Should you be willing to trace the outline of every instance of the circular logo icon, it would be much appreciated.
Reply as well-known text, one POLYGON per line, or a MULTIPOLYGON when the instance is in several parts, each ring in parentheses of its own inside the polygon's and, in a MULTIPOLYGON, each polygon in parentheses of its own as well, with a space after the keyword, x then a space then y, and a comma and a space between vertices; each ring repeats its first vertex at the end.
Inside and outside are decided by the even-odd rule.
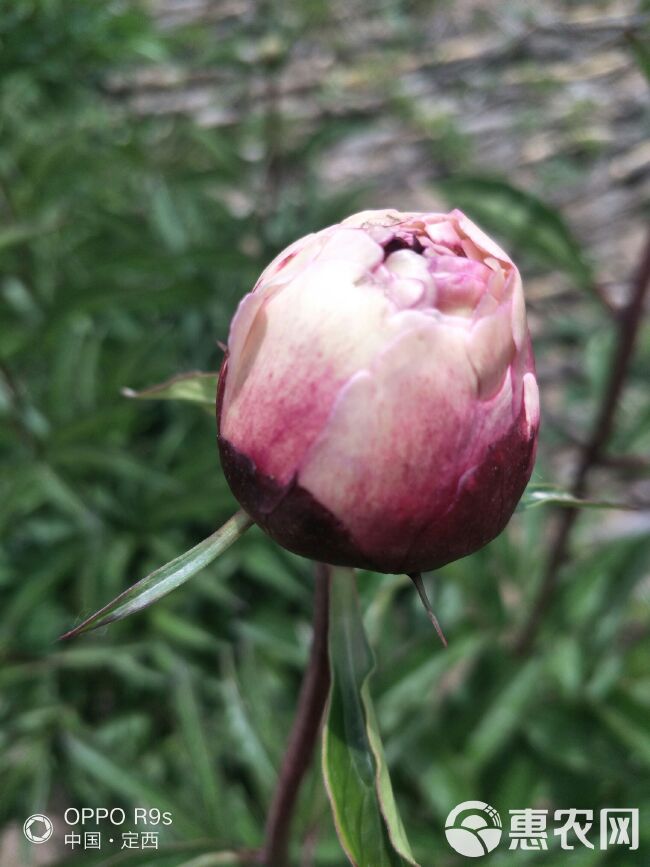
POLYGON ((496 848, 500 841, 502 833, 502 824, 499 814, 496 809, 482 801, 466 801, 455 807, 448 815, 445 826, 446 837, 451 847, 460 854, 472 858, 484 856, 496 848))
POLYGON ((52 821, 46 816, 42 814, 34 814, 27 819, 23 826, 23 832, 25 837, 31 842, 37 844, 45 843, 52 835, 54 830, 52 821))

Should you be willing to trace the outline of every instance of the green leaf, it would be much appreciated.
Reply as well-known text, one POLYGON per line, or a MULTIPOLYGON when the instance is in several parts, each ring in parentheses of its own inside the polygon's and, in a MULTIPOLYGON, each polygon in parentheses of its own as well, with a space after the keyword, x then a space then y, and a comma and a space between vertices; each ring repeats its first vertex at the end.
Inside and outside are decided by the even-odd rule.
POLYGON ((511 739, 515 731, 523 725, 528 708, 534 696, 540 689, 540 671, 542 667, 542 660, 534 659, 525 664, 496 695, 494 701, 484 712, 479 723, 465 743, 464 754, 475 767, 481 768, 494 757, 511 739))
POLYGON ((237 867, 237 865, 243 865, 250 864, 250 858, 244 855, 240 856, 235 852, 211 852, 196 857, 182 863, 179 867, 237 867))
POLYGON ((177 254, 182 252, 188 245, 188 235, 177 203, 168 186, 161 182, 153 192, 151 214, 153 224, 165 245, 173 252, 177 254))
POLYGON ((216 395, 219 373, 194 371, 189 373, 177 375, 164 382, 139 391, 128 388, 122 388, 122 394, 130 398, 152 400, 176 400, 193 402, 214 407, 216 400, 216 395))
POLYGON ((650 735, 647 729, 647 724, 639 724, 627 714, 615 707, 600 703, 594 708, 598 717, 603 721, 622 745, 631 752, 635 760, 647 767, 650 766, 650 735))
POLYGON ((645 33, 641 32, 636 33, 632 32, 627 34, 628 42, 638 67, 650 83, 650 48, 648 44, 648 32, 645 33))
MULTIPOLYGON (((214 843, 200 840, 196 842, 161 844, 158 850, 153 850, 144 854, 142 850, 130 851, 116 851, 107 858, 107 853, 75 853, 74 861, 75 867, 155 867, 206 867, 242 867, 250 863, 250 857, 230 851, 213 852, 214 843), (187 855, 189 860, 184 859, 187 855)), ((66 856, 63 861, 58 861, 51 867, 69 867, 70 859, 66 856)))
POLYGON ((329 644, 331 676, 331 687, 323 739, 323 772, 339 839, 351 863, 357 867, 380 867, 409 864, 416 865, 395 802, 368 685, 368 679, 374 667, 374 660, 365 635, 352 569, 332 569, 330 611, 329 644))
POLYGON ((229 736, 229 745, 232 744, 239 761, 244 764, 264 796, 268 798, 277 780, 277 772, 251 712, 250 695, 246 693, 246 688, 240 681, 234 658, 231 652, 224 652, 222 659, 223 666, 220 689, 226 713, 226 730, 229 736))
POLYGON ((196 783, 206 814, 213 826, 213 833, 218 831, 220 835, 226 836, 228 823, 224 823, 227 805, 221 804, 220 791, 226 791, 218 774, 214 745, 211 746, 196 689, 187 667, 180 660, 174 673, 173 696, 179 727, 195 772, 196 783))
POLYGON ((85 741, 76 736, 69 734, 64 739, 66 750, 72 762, 104 786, 116 796, 130 800, 133 804, 142 807, 155 807, 163 811, 172 812, 174 829, 187 836, 198 837, 202 832, 202 823, 198 817, 188 815, 180 809, 177 803, 168 799, 158 785, 151 785, 142 781, 140 773, 134 773, 132 769, 122 768, 110 758, 85 741))
POLYGON ((243 534, 252 525, 252 521, 243 511, 239 511, 213 534, 189 550, 153 572, 133 585, 76 627, 63 635, 61 639, 67 639, 127 617, 149 606, 183 584, 215 559, 243 534))
POLYGON ((437 183, 452 205, 462 209, 488 231, 494 231, 509 244, 514 258, 518 259, 521 251, 529 253, 547 267, 563 270, 585 288, 590 288, 594 282, 591 268, 584 256, 581 246, 559 213, 532 194, 516 188, 500 178, 480 176, 456 176, 437 183))
POLYGON ((59 227, 59 222, 51 220, 40 225, 16 225, 0 229, 0 250, 29 242, 43 235, 56 231, 59 227))
POLYGON ((541 485, 529 485, 526 489, 519 504, 522 509, 530 508, 542 505, 555 505, 573 508, 590 509, 612 509, 630 511, 635 511, 641 508, 630 504, 604 500, 584 499, 575 497, 571 493, 556 486, 545 484, 541 485))

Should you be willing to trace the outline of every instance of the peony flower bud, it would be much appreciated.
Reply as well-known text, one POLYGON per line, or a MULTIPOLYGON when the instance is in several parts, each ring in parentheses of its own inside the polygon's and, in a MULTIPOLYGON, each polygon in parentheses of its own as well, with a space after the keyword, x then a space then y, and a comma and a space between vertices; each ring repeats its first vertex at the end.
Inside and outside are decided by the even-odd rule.
POLYGON ((539 402, 520 274, 508 255, 461 212, 420 214, 389 210, 363 212, 291 244, 265 269, 253 290, 242 301, 233 320, 220 380, 217 411, 222 465, 230 487, 245 510, 272 538, 291 551, 325 562, 396 573, 431 570, 475 551, 502 532, 532 473, 539 421, 539 402))

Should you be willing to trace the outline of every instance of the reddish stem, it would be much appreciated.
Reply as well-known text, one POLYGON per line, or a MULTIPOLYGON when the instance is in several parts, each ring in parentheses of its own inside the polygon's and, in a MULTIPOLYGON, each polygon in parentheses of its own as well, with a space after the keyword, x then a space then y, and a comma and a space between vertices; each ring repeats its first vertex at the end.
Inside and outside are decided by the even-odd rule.
POLYGON ((316 564, 315 580, 312 645, 309 662, 301 687, 295 719, 288 741, 271 806, 267 817, 262 862, 266 867, 285 867, 288 863, 289 842, 292 819, 300 786, 311 761, 317 739, 329 689, 330 681, 328 653, 329 587, 330 582, 329 567, 323 564, 316 564))

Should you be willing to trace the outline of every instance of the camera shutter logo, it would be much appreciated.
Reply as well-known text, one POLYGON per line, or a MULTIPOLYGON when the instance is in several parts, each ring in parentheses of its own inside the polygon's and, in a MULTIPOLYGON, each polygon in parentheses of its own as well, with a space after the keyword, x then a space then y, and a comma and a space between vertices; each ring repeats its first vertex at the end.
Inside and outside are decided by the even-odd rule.
POLYGON ((35 844, 41 844, 49 840, 52 835, 54 830, 52 821, 46 816, 42 814, 34 814, 27 819, 23 826, 23 832, 25 837, 31 842, 35 844))
POLYGON ((484 856, 496 848, 500 841, 502 834, 502 824, 499 814, 495 808, 482 801, 466 801, 455 807, 448 815, 445 826, 446 837, 451 847, 460 854, 472 858, 484 856))

